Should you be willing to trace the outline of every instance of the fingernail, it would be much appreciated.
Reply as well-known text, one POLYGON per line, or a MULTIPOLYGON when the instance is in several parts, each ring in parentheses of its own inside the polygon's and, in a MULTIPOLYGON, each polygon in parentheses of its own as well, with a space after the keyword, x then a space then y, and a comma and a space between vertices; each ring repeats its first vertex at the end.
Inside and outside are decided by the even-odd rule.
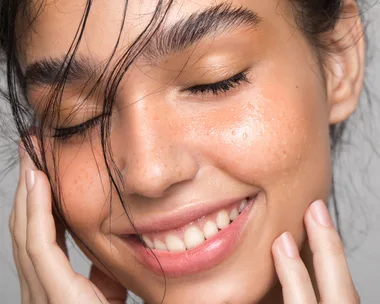
POLYGON ((299 256, 299 252, 297 246, 294 241, 293 238, 289 232, 284 232, 280 237, 280 246, 281 250, 284 254, 290 258, 298 258, 299 256))
POLYGON ((327 207, 323 201, 319 200, 311 204, 310 209, 311 213, 315 221, 319 224, 326 227, 331 227, 334 225, 329 213, 327 207))
POLYGON ((30 193, 32 190, 34 186, 35 182, 35 171, 31 169, 27 169, 26 172, 25 176, 26 180, 26 185, 28 193, 30 193))

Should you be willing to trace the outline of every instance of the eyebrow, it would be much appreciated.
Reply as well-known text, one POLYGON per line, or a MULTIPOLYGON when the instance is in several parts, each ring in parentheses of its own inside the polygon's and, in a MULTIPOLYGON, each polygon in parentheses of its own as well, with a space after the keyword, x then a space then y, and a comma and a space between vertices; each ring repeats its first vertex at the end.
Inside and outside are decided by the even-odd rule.
MULTIPOLYGON (((262 19, 258 15, 258 14, 247 8, 240 6, 236 7, 229 3, 224 3, 210 7, 202 11, 195 12, 186 18, 178 21, 168 27, 159 29, 145 47, 141 55, 150 60, 156 60, 171 54, 182 51, 202 40, 208 37, 213 37, 234 31, 240 29, 249 29, 256 30, 262 19)), ((44 58, 33 63, 28 66, 25 71, 25 78, 27 86, 31 86, 46 85, 51 86, 55 84, 61 74, 67 63, 67 58, 64 56, 56 58, 44 58)), ((100 74, 101 68, 92 57, 79 56, 71 59, 65 80, 66 84, 72 83, 76 81, 87 81, 91 78, 100 74)))

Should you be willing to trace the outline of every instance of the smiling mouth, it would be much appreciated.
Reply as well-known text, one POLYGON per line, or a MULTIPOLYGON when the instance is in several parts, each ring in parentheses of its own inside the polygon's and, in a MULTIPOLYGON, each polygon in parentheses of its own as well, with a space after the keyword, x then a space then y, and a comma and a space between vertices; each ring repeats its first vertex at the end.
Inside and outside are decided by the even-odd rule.
MULTIPOLYGON (((239 244, 243 239, 242 235, 248 222, 253 214, 254 206, 261 201, 261 197, 258 193, 257 195, 241 199, 218 210, 198 218, 196 217, 189 219, 188 223, 177 228, 154 232, 145 230, 140 238, 137 234, 130 234, 122 239, 128 250, 132 250, 139 261, 156 274, 160 276, 177 277, 195 274, 215 267, 228 257, 231 253, 237 249, 239 244)), ((163 223, 160 219, 158 222, 162 224, 163 223)))
POLYGON ((174 229, 163 231, 143 234, 141 238, 148 248, 153 250, 173 252, 182 252, 196 248, 219 233, 221 230, 225 229, 237 219, 242 212, 246 209, 248 205, 253 199, 253 197, 246 197, 246 198, 228 207, 208 215, 202 217, 184 226, 174 229))

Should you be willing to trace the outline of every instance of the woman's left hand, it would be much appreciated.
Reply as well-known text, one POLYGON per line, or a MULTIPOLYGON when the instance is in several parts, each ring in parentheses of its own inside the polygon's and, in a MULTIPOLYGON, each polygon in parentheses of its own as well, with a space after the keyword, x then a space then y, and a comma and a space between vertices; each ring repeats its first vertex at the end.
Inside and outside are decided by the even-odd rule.
MULTIPOLYGON (((310 248, 313 256, 313 261, 318 289, 320 296, 319 303, 332 304, 356 304, 361 302, 352 280, 341 239, 334 226, 325 204, 321 201, 315 201, 307 210, 304 220, 308 236, 310 248)), ((310 275, 304 263, 299 254, 297 246, 292 236, 289 232, 285 232, 273 243, 272 252, 274 258, 276 270, 282 287, 284 304, 306 304, 318 303, 317 297, 313 287, 310 275)))

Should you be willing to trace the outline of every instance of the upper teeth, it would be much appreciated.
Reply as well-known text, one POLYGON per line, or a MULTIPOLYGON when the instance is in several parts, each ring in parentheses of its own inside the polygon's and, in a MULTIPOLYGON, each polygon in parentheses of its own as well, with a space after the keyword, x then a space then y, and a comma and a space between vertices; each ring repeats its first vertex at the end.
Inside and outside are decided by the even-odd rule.
POLYGON ((228 212, 227 210, 222 210, 217 213, 216 218, 214 215, 214 220, 205 218, 204 221, 203 227, 201 227, 200 220, 193 223, 184 230, 182 235, 174 232, 160 233, 160 237, 155 234, 151 236, 143 235, 142 238, 147 246, 152 249, 169 251, 174 252, 182 252, 188 249, 192 249, 199 246, 208 239, 218 233, 218 228, 221 230, 229 226, 229 224, 235 220, 248 204, 248 200, 244 199, 235 207, 228 212))
POLYGON ((248 202, 247 198, 246 200, 245 198, 240 204, 238 211, 240 213, 243 211, 246 206, 248 202))
POLYGON ((178 237, 174 235, 168 234, 165 239, 166 246, 169 251, 181 252, 186 250, 186 247, 183 241, 178 237))
POLYGON ((207 221, 204 226, 203 229, 203 233, 206 239, 208 239, 215 235, 217 232, 218 234, 218 229, 216 225, 213 221, 207 221))
POLYGON ((205 239, 204 234, 200 231, 198 227, 194 226, 187 228, 184 234, 184 244, 186 247, 186 249, 191 249, 196 247, 203 243, 205 239))

